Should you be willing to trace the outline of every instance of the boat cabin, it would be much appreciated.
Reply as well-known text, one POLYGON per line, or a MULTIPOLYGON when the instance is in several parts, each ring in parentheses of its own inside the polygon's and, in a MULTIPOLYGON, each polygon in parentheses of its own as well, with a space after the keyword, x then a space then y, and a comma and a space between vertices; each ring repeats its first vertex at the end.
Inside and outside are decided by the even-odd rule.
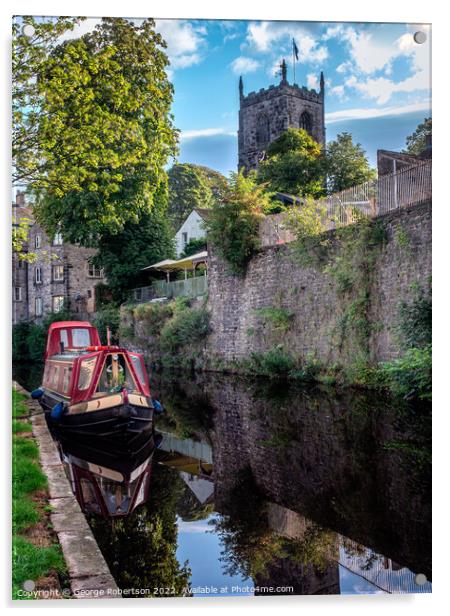
POLYGON ((49 329, 45 358, 45 367, 43 381, 43 387, 46 391, 51 392, 59 399, 69 401, 74 404, 118 394, 125 390, 135 397, 145 397, 150 395, 149 383, 142 355, 114 346, 102 346, 97 330, 88 322, 75 322, 54 322, 49 329))

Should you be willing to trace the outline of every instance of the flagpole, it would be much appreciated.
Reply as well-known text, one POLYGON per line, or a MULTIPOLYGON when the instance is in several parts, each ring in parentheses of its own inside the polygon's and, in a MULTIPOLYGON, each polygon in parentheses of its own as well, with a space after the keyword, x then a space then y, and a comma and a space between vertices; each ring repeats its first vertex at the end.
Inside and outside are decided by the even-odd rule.
POLYGON ((295 78, 295 52, 294 43, 294 39, 291 41, 293 42, 292 46, 293 62, 293 80, 294 86, 296 81, 295 78))

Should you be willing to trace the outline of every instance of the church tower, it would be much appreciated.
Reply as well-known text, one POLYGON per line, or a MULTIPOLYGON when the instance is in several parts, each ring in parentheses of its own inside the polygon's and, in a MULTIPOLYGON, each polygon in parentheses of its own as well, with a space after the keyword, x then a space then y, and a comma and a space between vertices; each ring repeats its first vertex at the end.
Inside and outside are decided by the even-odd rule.
POLYGON ((319 92, 288 83, 286 63, 284 59, 281 65, 281 80, 278 86, 272 85, 266 89, 262 89, 257 92, 251 92, 245 97, 242 76, 239 80, 239 94, 240 98, 238 144, 238 169, 244 167, 246 171, 257 169, 259 164, 264 158, 268 145, 277 138, 288 128, 303 128, 320 144, 325 145, 324 97, 325 93, 323 72, 320 76, 320 88, 319 92))

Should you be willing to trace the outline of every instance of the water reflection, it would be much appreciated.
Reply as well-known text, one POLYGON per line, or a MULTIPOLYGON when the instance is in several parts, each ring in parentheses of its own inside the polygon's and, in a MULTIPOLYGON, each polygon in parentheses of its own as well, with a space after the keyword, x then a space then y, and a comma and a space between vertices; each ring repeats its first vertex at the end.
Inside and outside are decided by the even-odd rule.
POLYGON ((287 386, 280 387, 228 377, 185 379, 168 374, 152 376, 154 393, 166 406, 156 425, 162 442, 102 443, 101 452, 81 442, 60 441, 62 453, 75 476, 84 477, 87 468, 104 491, 101 512, 85 506, 89 499, 82 500, 92 528, 119 587, 151 588, 153 595, 288 594, 325 594, 371 592, 430 592, 431 584, 416 585, 415 574, 423 573, 431 580, 430 408, 395 404, 374 394, 287 386))

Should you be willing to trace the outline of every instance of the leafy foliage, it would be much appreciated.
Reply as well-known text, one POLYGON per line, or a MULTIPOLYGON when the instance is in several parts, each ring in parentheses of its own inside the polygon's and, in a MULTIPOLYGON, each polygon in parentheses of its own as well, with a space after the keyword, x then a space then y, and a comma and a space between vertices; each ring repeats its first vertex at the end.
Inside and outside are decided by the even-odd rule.
POLYGON ((415 348, 408 349, 403 357, 380 365, 381 373, 390 389, 396 393, 408 399, 417 398, 424 400, 431 400, 432 390, 432 359, 431 344, 419 349, 415 348))
POLYGON ((326 158, 327 186, 329 193, 338 192, 350 187, 356 186, 374 178, 376 174, 375 170, 371 169, 365 153, 360 144, 354 144, 350 133, 345 132, 337 135, 336 140, 330 142, 327 146, 326 158))
POLYGON ((304 129, 289 128, 277 139, 270 144, 267 150, 267 158, 260 164, 258 175, 259 181, 267 184, 270 190, 289 193, 299 196, 309 196, 318 197, 324 193, 324 182, 325 178, 322 148, 304 129))
POLYGON ((168 173, 169 189, 169 200, 168 215, 170 219, 175 232, 194 208, 209 208, 218 200, 222 197, 227 185, 225 177, 220 173, 209 168, 189 163, 179 163, 172 166, 168 173))
POLYGON ((206 250, 207 249, 206 238, 202 238, 200 239, 192 239, 187 243, 183 252, 181 253, 180 258, 184 258, 206 250))
POLYGON ((35 214, 38 221, 51 236, 59 228, 66 241, 90 245, 104 234, 114 235, 123 230, 126 223, 137 224, 142 217, 151 211, 166 179, 165 166, 170 156, 176 153, 177 132, 173 127, 170 111, 173 95, 173 87, 167 78, 166 69, 168 62, 163 39, 155 32, 153 19, 145 19, 138 25, 124 18, 103 18, 95 30, 78 39, 68 40, 59 45, 37 66, 36 77, 37 98, 39 106, 36 155, 41 162, 42 174, 29 183, 36 196, 35 214))
POLYGON ((214 246, 217 252, 229 265, 232 272, 236 274, 242 274, 250 257, 259 246, 259 223, 264 214, 265 209, 270 208, 270 199, 263 186, 258 186, 251 175, 245 177, 242 171, 237 174, 231 174, 227 189, 221 202, 215 204, 206 224, 208 232, 208 239, 214 246))
POLYGON ((174 352, 179 348, 184 346, 189 345, 206 337, 210 333, 209 314, 204 307, 196 308, 181 305, 176 306, 173 317, 165 323, 161 330, 161 344, 164 349, 174 352))
POLYGON ((262 353, 253 352, 248 359, 243 361, 243 367, 245 371, 251 374, 264 375, 275 379, 288 377, 295 366, 295 360, 280 344, 262 353))
POLYGON ((37 19, 31 16, 24 16, 21 20, 13 19, 12 60, 12 154, 13 160, 12 171, 14 184, 23 184, 44 181, 46 177, 46 170, 40 157, 39 126, 42 103, 42 93, 38 84, 37 78, 44 63, 61 40, 61 36, 71 31, 84 18, 62 17, 47 19, 37 19), (30 36, 24 35, 22 28, 27 25, 33 28, 34 34, 30 36))
POLYGON ((415 296, 410 303, 401 300, 399 307, 399 320, 398 331, 404 348, 423 348, 431 344, 432 334, 432 304, 431 295, 425 292, 421 287, 415 290, 415 296))
POLYGON ((426 142, 427 136, 432 134, 432 121, 431 117, 429 118, 425 118, 423 122, 419 124, 414 132, 406 138, 406 148, 404 151, 405 153, 414 155, 418 156, 425 150, 426 146, 426 142))
POLYGON ((298 244, 303 242, 309 238, 316 236, 325 231, 325 222, 326 208, 313 200, 308 198, 301 206, 292 208, 287 213, 286 224, 294 234, 298 244))
POLYGON ((98 266, 103 268, 108 281, 108 286, 113 300, 120 303, 125 300, 130 289, 139 285, 142 279, 142 268, 175 255, 172 233, 166 216, 163 197, 162 202, 153 208, 151 212, 143 214, 138 223, 129 222, 125 223, 122 231, 117 234, 105 233, 100 239, 98 245, 98 253, 92 260, 98 266))

